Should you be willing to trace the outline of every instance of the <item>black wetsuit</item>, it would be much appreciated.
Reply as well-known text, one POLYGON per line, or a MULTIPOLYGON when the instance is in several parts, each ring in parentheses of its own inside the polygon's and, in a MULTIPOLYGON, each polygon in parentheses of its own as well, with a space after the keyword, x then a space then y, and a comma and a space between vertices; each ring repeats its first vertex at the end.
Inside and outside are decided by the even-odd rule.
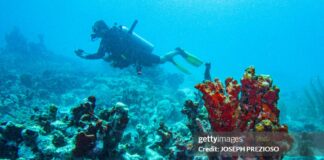
POLYGON ((146 66, 152 66, 152 65, 161 63, 161 61, 160 57, 154 54, 152 54, 152 49, 143 48, 131 39, 131 35, 124 28, 123 30, 121 26, 119 27, 115 26, 110 29, 110 30, 102 39, 98 53, 103 54, 108 53, 108 56, 105 57, 104 60, 111 62, 114 67, 123 68, 127 67, 131 65, 146 66))

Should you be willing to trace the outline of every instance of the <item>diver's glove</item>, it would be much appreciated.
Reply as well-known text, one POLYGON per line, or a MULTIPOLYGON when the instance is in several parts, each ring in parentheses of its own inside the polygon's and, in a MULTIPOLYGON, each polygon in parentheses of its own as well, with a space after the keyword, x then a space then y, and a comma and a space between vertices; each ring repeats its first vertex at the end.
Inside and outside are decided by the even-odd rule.
POLYGON ((85 53, 84 50, 80 49, 76 49, 78 50, 75 50, 75 54, 80 57, 85 57, 85 53))

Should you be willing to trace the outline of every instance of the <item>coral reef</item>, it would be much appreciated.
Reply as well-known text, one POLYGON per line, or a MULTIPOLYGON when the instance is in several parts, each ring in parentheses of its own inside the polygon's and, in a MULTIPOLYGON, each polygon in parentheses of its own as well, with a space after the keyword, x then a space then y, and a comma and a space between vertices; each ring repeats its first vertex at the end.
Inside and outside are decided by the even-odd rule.
MULTIPOLYGON (((73 150, 73 155, 77 157, 89 156, 112 158, 118 157, 117 150, 118 145, 121 140, 123 134, 122 134, 128 123, 128 109, 126 105, 122 103, 118 103, 109 110, 104 110, 100 112, 99 116, 95 115, 94 111, 96 104, 96 98, 93 96, 89 96, 85 102, 76 107, 72 109, 72 119, 69 125, 81 127, 85 131, 80 131, 77 135, 75 139, 76 144, 73 150), (103 147, 99 154, 90 156, 89 154, 95 148, 98 141, 102 141, 103 147)), ((98 148, 95 149, 98 150, 98 148)))
POLYGON ((55 157, 61 159, 77 157, 109 159, 117 159, 123 155, 118 151, 118 146, 123 136, 124 129, 126 128, 128 121, 128 111, 127 106, 121 103, 118 103, 106 112, 106 116, 101 119, 96 115, 94 111, 96 99, 94 96, 90 96, 81 104, 71 109, 72 116, 67 119, 64 116, 57 119, 57 106, 51 105, 46 113, 33 116, 35 123, 29 127, 11 122, 2 123, 0 127, 0 136, 1 140, 0 147, 0 158, 4 158, 15 159, 20 157, 25 158, 46 159, 55 157), (27 152, 28 150, 28 155, 23 154, 27 152))
MULTIPOLYGON (((42 79, 32 76, 25 76, 21 77, 9 73, 1 75, 6 82, 0 85, 3 89, 0 93, 3 97, 1 103, 11 104, 13 110, 7 110, 4 104, 0 107, 9 114, 24 111, 25 118, 19 114, 18 119, 28 119, 27 115, 31 116, 32 122, 14 121, 24 124, 18 135, 23 135, 14 138, 16 142, 12 143, 4 133, 9 132, 5 130, 8 122, 2 124, 0 149, 4 149, 0 156, 2 158, 41 158, 49 159, 54 157, 60 159, 68 159, 72 157, 85 158, 98 158, 109 157, 113 159, 136 159, 147 158, 192 159, 198 156, 194 153, 199 145, 194 141, 197 136, 213 131, 251 130, 256 131, 265 131, 269 130, 286 131, 286 127, 279 124, 277 104, 279 90, 273 86, 270 77, 254 75, 254 70, 249 68, 242 80, 242 87, 233 78, 226 81, 226 88, 219 82, 211 82, 207 81, 201 85, 205 90, 207 95, 203 98, 206 103, 206 107, 194 102, 195 96, 191 90, 185 89, 177 91, 164 89, 165 86, 156 85, 148 78, 129 75, 125 75, 118 77, 96 76, 89 74, 66 73, 49 72, 45 75, 54 82, 64 76, 69 77, 67 81, 74 81, 78 84, 66 90, 55 91, 55 87, 47 88, 42 79), (81 99, 77 98, 86 94, 95 95, 87 98, 80 104, 72 108, 68 107, 81 99), (70 103, 62 103, 68 94, 74 100, 70 103), (185 102, 181 111, 180 102, 188 98, 192 99, 185 102), (51 96, 40 96, 41 91, 47 94, 52 91, 51 96), (4 86, 14 83, 16 87, 9 88, 4 86), (173 98, 181 94, 181 99, 173 98), (220 114, 213 115, 215 110, 220 114), (23 80, 23 83, 16 83, 23 80), (256 100, 257 95, 261 96, 256 100)), ((1 121, 8 121, 9 117, 4 117, 1 121)), ((15 125, 20 126, 16 123, 10 122, 15 125)), ((65 88, 63 81, 61 85, 65 88)))
MULTIPOLYGON (((205 106, 208 112, 208 117, 212 130, 216 132, 250 131, 261 132, 281 132, 288 133, 288 126, 279 124, 279 110, 277 106, 277 102, 279 98, 279 88, 273 85, 270 76, 266 75, 256 75, 254 67, 250 67, 246 69, 242 79, 241 80, 241 85, 235 80, 232 77, 225 80, 225 88, 218 78, 213 82, 209 81, 196 85, 196 88, 200 90, 203 94, 203 98, 205 102, 205 106)), ((288 135, 286 140, 288 147, 291 145, 291 140, 288 135)))
MULTIPOLYGON (((241 85, 232 78, 227 79, 224 86, 220 81, 210 82, 210 64, 206 64, 205 77, 205 82, 196 86, 202 91, 203 95, 190 88, 180 88, 184 80, 184 75, 164 72, 162 68, 145 68, 141 76, 136 75, 133 69, 127 69, 122 71, 98 66, 93 67, 87 63, 79 63, 54 54, 47 50, 41 36, 38 42, 32 42, 22 35, 19 30, 15 30, 7 35, 5 48, 0 50, 0 143, 0 158, 13 159, 140 159, 203 159, 210 155, 199 155, 196 151, 201 144, 195 143, 196 137, 216 131, 248 131, 263 132, 270 131, 287 133, 288 127, 279 123, 279 111, 277 107, 279 89, 272 85, 272 79, 268 76, 255 74, 254 68, 248 68, 241 81, 241 85), (82 101, 81 97, 88 97, 82 101)), ((312 126, 308 121, 289 127, 298 130, 313 130, 318 126, 312 126)), ((316 92, 309 91, 313 101, 317 101, 313 97, 316 92)), ((321 84, 315 84, 319 93, 321 84)))
POLYGON ((182 108, 182 113, 186 115, 188 120, 187 124, 186 124, 190 131, 192 137, 196 137, 199 135, 203 135, 206 133, 206 129, 209 128, 203 124, 203 121, 206 121, 206 118, 203 111, 200 108, 199 104, 198 103, 194 103, 192 100, 188 100, 186 101, 185 102, 183 110, 182 108))
POLYGON ((254 129, 257 124, 266 119, 271 121, 271 123, 278 124, 279 122, 278 115, 279 117, 279 111, 277 108, 277 103, 279 90, 276 86, 272 86, 272 81, 269 76, 261 75, 255 75, 255 71, 253 67, 246 69, 244 76, 241 80, 242 86, 239 85, 237 81, 232 78, 225 79, 225 89, 219 79, 215 79, 215 82, 207 81, 196 86, 203 94, 203 98, 205 102, 205 106, 209 114, 209 119, 212 129, 217 132, 232 131, 239 129, 243 131, 254 129))
POLYGON ((0 147, 1 151, 0 153, 0 157, 6 157, 14 159, 18 158, 18 145, 23 139, 21 132, 24 130, 25 126, 17 124, 15 124, 11 122, 6 122, 8 123, 2 123, 0 127, 0 140, 1 138, 0 147))
POLYGON ((81 132, 76 136, 76 140, 75 148, 73 150, 73 155, 77 157, 79 157, 86 156, 90 150, 91 150, 95 147, 96 137, 94 134, 87 134, 83 132, 81 132))

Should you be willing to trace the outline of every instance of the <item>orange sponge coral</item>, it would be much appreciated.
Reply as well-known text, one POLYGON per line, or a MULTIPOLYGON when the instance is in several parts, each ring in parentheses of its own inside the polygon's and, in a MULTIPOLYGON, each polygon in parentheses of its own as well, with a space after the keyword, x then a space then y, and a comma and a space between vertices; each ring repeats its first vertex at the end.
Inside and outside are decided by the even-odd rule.
MULTIPOLYGON (((224 132, 240 130, 241 131, 255 130, 256 124, 264 120, 268 120, 277 127, 271 127, 275 129, 280 128, 279 121, 279 110, 277 107, 277 102, 279 98, 279 88, 272 85, 272 79, 266 75, 255 75, 255 70, 253 66, 246 69, 242 79, 241 80, 241 85, 239 85, 237 81, 232 78, 227 78, 225 82, 225 88, 219 79, 215 79, 214 82, 209 81, 196 85, 196 88, 200 90, 203 94, 204 103, 209 115, 209 120, 213 131, 220 132, 224 132)), ((260 130, 260 124, 256 130, 260 130)), ((285 128, 280 130, 286 130, 285 128)))

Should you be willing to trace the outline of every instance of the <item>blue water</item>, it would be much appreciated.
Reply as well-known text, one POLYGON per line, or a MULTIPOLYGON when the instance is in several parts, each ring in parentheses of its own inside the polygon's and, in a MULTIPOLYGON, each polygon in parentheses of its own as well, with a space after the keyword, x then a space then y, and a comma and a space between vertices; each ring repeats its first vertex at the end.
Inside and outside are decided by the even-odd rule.
MULTIPOLYGON (((110 72, 108 67, 100 61, 90 62, 76 57, 73 51, 77 48, 81 48, 89 52, 95 52, 100 41, 90 41, 91 27, 96 20, 105 20, 108 25, 113 25, 115 22, 122 25, 130 26, 136 18, 139 22, 134 31, 155 45, 154 53, 162 55, 176 47, 181 47, 205 61, 212 63, 212 77, 218 77, 222 79, 232 76, 239 80, 245 68, 251 65, 255 66, 258 73, 269 74, 273 77, 274 81, 281 89, 281 97, 294 93, 302 92, 314 78, 319 77, 323 80, 324 74, 323 70, 324 36, 324 2, 319 0, 309 1, 242 0, 238 1, 212 0, 199 1, 189 0, 173 0, 153 1, 141 0, 133 1, 119 0, 99 1, 76 0, 66 1, 62 0, 54 1, 20 1, 16 0, 8 1, 2 0, 0 4, 0 37, 4 37, 14 27, 18 27, 28 39, 35 40, 40 33, 44 36, 46 46, 53 52, 72 58, 81 63, 89 63, 92 69, 110 72)), ((192 75, 186 77, 184 87, 191 87, 202 80, 204 67, 196 68, 186 64, 180 57, 176 59, 191 70, 192 75)), ((169 63, 162 66, 169 71, 179 73, 177 69, 169 63)), ((4 38, 0 38, 0 46, 4 45, 4 38)))
MULTIPOLYGON (((264 73, 272 75, 278 85, 284 90, 294 90, 303 85, 307 84, 312 77, 324 75, 322 68, 324 68, 323 58, 324 48, 324 2, 319 0, 309 1, 292 1, 256 0, 252 1, 242 0, 238 1, 212 0, 199 1, 189 0, 174 0, 152 1, 140 0, 136 1, 116 0, 105 1, 101 0, 96 1, 78 0, 65 1, 61 0, 55 1, 23 1, 14 0, 0 2, 1 10, 0 18, 1 22, 0 37, 11 30, 13 26, 18 26, 29 38, 36 38, 36 34, 43 34, 46 40, 46 44, 52 51, 69 56, 74 56, 73 51, 77 48, 83 48, 90 51, 96 51, 98 42, 90 42, 91 25, 97 20, 102 19, 111 25, 115 22, 123 25, 130 26, 134 19, 138 19, 139 23, 135 31, 155 45, 155 53, 161 55, 179 46, 195 54, 203 60, 212 62, 213 67, 212 75, 222 78, 229 76, 240 77, 244 68, 250 65, 256 66, 258 73, 264 73)), ((203 66, 199 69, 190 68, 193 74, 189 79, 194 79, 193 84, 202 79, 203 66)), ((172 65, 165 65, 170 70, 176 70, 172 65)), ((0 44, 4 44, 2 38, 0 44)))

